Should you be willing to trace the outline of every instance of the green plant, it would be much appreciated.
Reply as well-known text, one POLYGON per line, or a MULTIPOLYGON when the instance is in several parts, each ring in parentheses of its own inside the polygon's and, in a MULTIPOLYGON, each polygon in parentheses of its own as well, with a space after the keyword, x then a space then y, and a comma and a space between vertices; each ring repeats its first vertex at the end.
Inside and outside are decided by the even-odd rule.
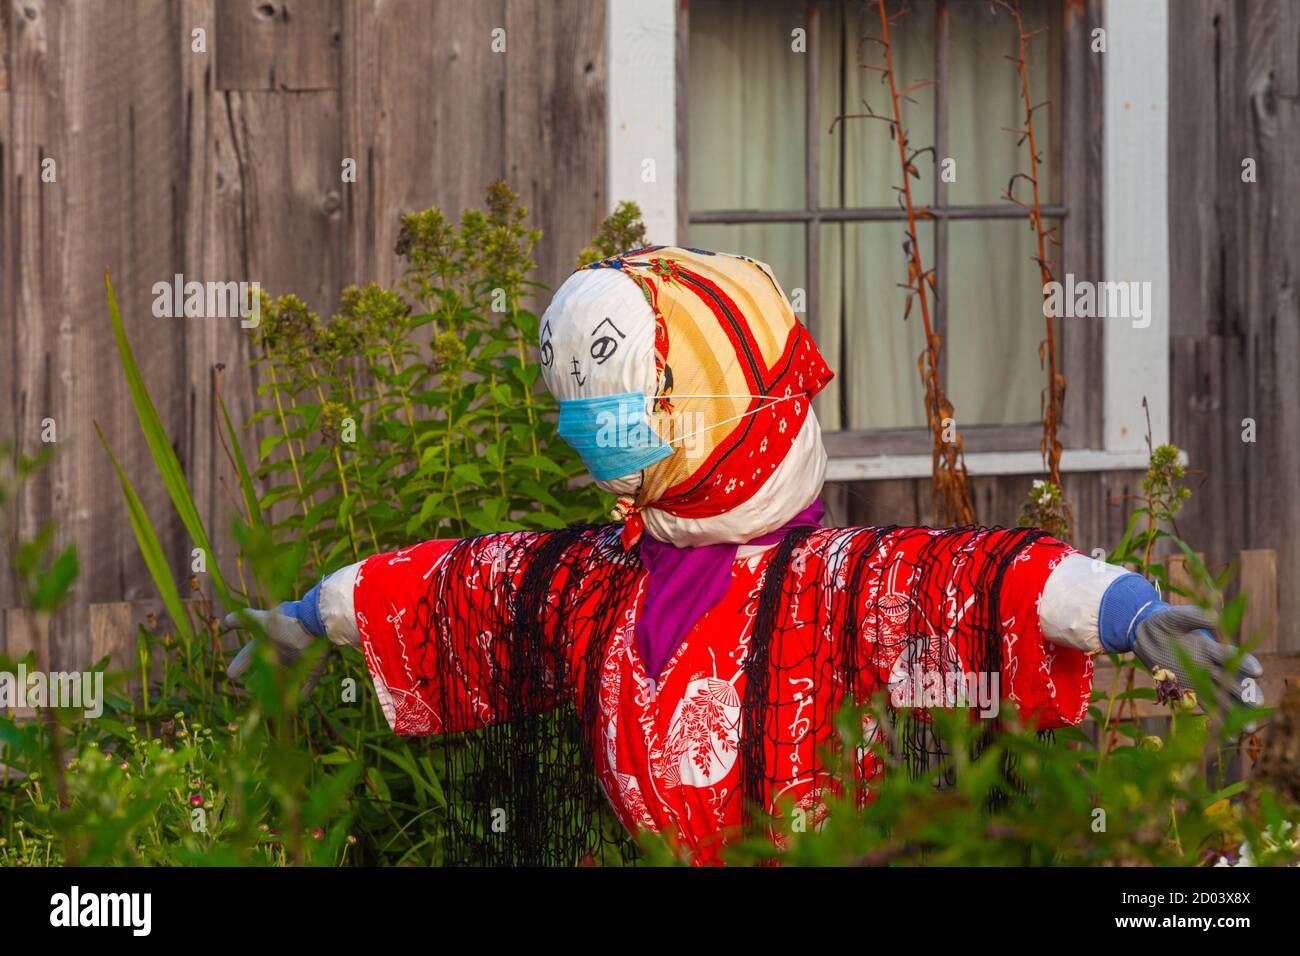
POLYGON ((624 200, 618 204, 613 212, 601 225, 593 242, 579 253, 576 265, 581 266, 631 250, 646 247, 647 235, 638 204, 624 200))
POLYGON ((1018 523, 1022 526, 1044 529, 1059 539, 1065 540, 1068 534, 1071 519, 1069 506, 1059 485, 1045 479, 1035 479, 1020 512, 1018 523))
MULTIPOLYGON (((1219 786, 1207 779, 1202 761, 1205 748, 1219 740, 1208 722, 1185 701, 1170 704, 1171 729, 1161 738, 1136 731, 1132 742, 1103 755, 1076 727, 1056 732, 1053 740, 1025 730, 1013 712, 1004 712, 1005 727, 984 748, 974 747, 985 731, 964 712, 939 710, 930 712, 948 751, 942 762, 924 774, 910 774, 884 737, 870 745, 887 770, 859 791, 842 787, 828 797, 822 810, 806 817, 787 806, 771 824, 783 846, 778 851, 765 835, 740 843, 728 854, 731 862, 749 864, 779 859, 782 865, 940 865, 973 866, 1126 865, 1192 866, 1234 861, 1248 844, 1253 862, 1262 865, 1294 863, 1300 856, 1292 827, 1300 822, 1300 812, 1265 789, 1258 792, 1255 812, 1247 812, 1247 783, 1219 786)), ((861 746, 862 713, 871 713, 885 729, 906 716, 877 703, 865 709, 846 707, 841 717, 838 753, 827 756, 841 780, 852 780, 851 757, 861 746)), ((656 862, 670 862, 669 851, 657 840, 648 851, 656 862)))
MULTIPOLYGON (((269 660, 256 660, 245 692, 224 678, 229 649, 216 630, 221 608, 274 605, 344 563, 422 538, 518 528, 554 528, 599 516, 605 503, 547 421, 555 406, 540 387, 530 347, 538 321, 524 301, 540 287, 528 278, 539 233, 524 226, 526 211, 503 183, 491 186, 484 212, 468 211, 454 227, 435 208, 403 218, 398 249, 406 268, 397 289, 369 285, 346 289, 334 318, 324 323, 294 295, 263 299, 258 339, 264 406, 241 429, 231 420, 217 385, 222 434, 239 486, 241 511, 232 524, 237 551, 235 576, 224 577, 209 549, 209 576, 177 582, 141 498, 103 435, 143 557, 172 620, 139 628, 135 670, 110 676, 105 714, 89 723, 75 713, 51 712, 39 723, 0 717, 6 777, 0 780, 0 864, 94 863, 241 864, 438 863, 445 794, 435 747, 392 735, 377 706, 360 653, 348 650, 334 663, 309 702, 296 692, 312 659, 287 674, 269 660), (274 426, 251 469, 242 448, 244 430, 265 418, 274 426)), ((110 318, 137 417, 172 504, 196 546, 210 549, 209 538, 126 334, 111 283, 106 282, 110 318)), ((53 530, 22 546, 36 601, 52 607, 65 592, 76 556, 48 559, 53 530)), ((620 222, 602 229, 607 238, 635 228, 635 207, 624 205, 620 222)))
MULTIPOLYGON (((103 713, 91 721, 72 708, 43 708, 36 720, 0 715, 0 865, 195 863, 335 863, 358 841, 346 829, 354 817, 347 803, 357 762, 322 773, 316 765, 331 755, 301 746, 300 731, 311 727, 299 714, 296 677, 259 661, 250 696, 238 697, 224 680, 225 654, 213 627, 194 628, 191 614, 207 624, 215 618, 205 598, 194 608, 182 602, 150 520, 124 471, 118 470, 131 521, 149 569, 174 619, 172 631, 160 630, 154 620, 137 634, 138 672, 104 674, 105 661, 98 662, 89 678, 105 680, 103 713)), ((21 554, 37 606, 47 614, 64 601, 76 572, 75 550, 50 560, 52 534, 44 529, 33 541, 7 536, 11 561, 21 554)), ((23 461, 0 482, 0 498, 8 505, 48 457, 23 461)), ((129 377, 139 376, 139 368, 123 334, 121 356, 129 377)), ((135 403, 143 427, 152 427, 146 389, 135 403)), ((189 497, 183 481, 168 488, 175 496, 189 497)), ((120 322, 110 284, 110 314, 120 322)), ((12 671, 15 662, 0 661, 0 671, 12 671)), ((23 663, 29 673, 35 668, 30 653, 23 663)))
POLYGON ((49 464, 53 457, 53 446, 45 445, 34 458, 20 453, 11 441, 0 444, 0 541, 4 542, 23 605, 41 614, 48 614, 63 602, 79 571, 76 547, 67 546, 52 556, 57 527, 52 523, 45 524, 29 539, 20 539, 17 512, 21 505, 23 486, 49 464))
MULTIPOLYGON (((539 321, 524 299, 539 286, 527 278, 540 234, 524 225, 526 211, 503 183, 489 186, 485 212, 468 210, 456 227, 436 208, 403 217, 397 249, 405 268, 399 288, 348 287, 332 320, 324 322, 294 295, 264 300, 258 337, 264 393, 272 402, 252 419, 272 418, 276 430, 261 441, 255 477, 273 483, 257 500, 261 514, 282 514, 269 528, 278 539, 299 541, 309 549, 308 573, 314 576, 368 555, 423 539, 507 530, 549 529, 598 518, 607 508, 597 488, 584 482, 581 461, 553 432, 554 401, 538 385, 540 368, 529 356, 539 321)), ((605 233, 627 233, 635 208, 625 207, 605 233)))

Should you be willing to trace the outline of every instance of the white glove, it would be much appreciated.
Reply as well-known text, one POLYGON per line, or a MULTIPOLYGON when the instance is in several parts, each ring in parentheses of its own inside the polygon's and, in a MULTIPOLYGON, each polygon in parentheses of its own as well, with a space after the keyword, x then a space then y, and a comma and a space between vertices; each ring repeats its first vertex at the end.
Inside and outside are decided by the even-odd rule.
MULTIPOLYGON (((315 642, 328 643, 324 638, 313 635, 292 611, 296 601, 274 610, 245 609, 228 614, 223 622, 223 630, 235 629, 252 630, 250 622, 260 626, 266 637, 257 636, 240 650, 228 667, 227 674, 231 680, 239 681, 248 670, 258 647, 268 640, 277 652, 280 663, 284 666, 292 666, 315 642)), ((329 657, 326 653, 309 673, 302 689, 302 696, 307 696, 316 686, 328 665, 329 657)))

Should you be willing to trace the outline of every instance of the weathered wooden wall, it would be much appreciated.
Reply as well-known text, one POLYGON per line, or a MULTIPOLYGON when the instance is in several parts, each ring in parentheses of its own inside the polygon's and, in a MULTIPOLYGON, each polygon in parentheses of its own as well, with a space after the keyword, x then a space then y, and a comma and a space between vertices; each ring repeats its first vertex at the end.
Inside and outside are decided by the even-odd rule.
MULTIPOLYGON (((55 420, 58 460, 22 503, 23 533, 57 518, 61 541, 77 544, 84 572, 73 599, 53 623, 51 664, 84 663, 90 648, 89 604, 149 597, 152 591, 94 422, 103 428, 162 533, 178 576, 188 573, 190 548, 155 475, 117 364, 105 307, 103 271, 110 268, 133 344, 211 531, 223 532, 229 470, 214 427, 211 383, 216 365, 224 365, 223 391, 238 421, 253 405, 249 341, 234 319, 154 319, 151 286, 178 273, 200 281, 257 280, 271 295, 294 291, 320 312, 330 311, 348 282, 394 279, 397 216, 436 204, 453 215, 480 202, 487 183, 503 177, 523 195, 544 238, 538 277, 552 285, 563 278, 605 211, 604 0, 134 0, 124 3, 0 0, 0 437, 15 436, 30 451, 39 446, 41 419, 55 420), (342 182, 343 159, 356 159, 357 182, 342 182), (40 180, 44 158, 56 160, 56 182, 40 180), (492 52, 492 30, 505 28, 506 52, 492 52), (206 31, 206 53, 191 50, 195 29, 206 31)), ((10 573, 0 566, 0 608, 19 604, 10 573)))
POLYGON ((1181 0, 1171 4, 1170 64, 1171 424, 1173 439, 1187 449, 1192 467, 1203 470, 1179 529, 1211 558, 1247 548, 1276 549, 1282 647, 1300 651, 1300 468, 1300 161, 1300 4, 1294 0, 1181 0), (1256 182, 1243 182, 1243 160, 1255 162, 1256 182), (1255 442, 1243 442, 1244 419, 1255 421, 1255 442))
MULTIPOLYGON (((1074 513, 1075 525, 1071 543, 1079 549, 1091 553, 1095 548, 1111 549, 1121 537, 1129 515, 1135 506, 1133 499, 1140 491, 1141 472, 1094 472, 1064 475, 1065 491, 1074 513)), ((829 507, 839 522, 859 524, 931 524, 933 517, 928 479, 895 479, 891 480, 837 484, 831 487, 827 495, 829 507)), ((1014 526, 1035 475, 971 478, 979 523, 987 525, 1014 526)))
MULTIPOLYGON (((256 279, 271 293, 294 291, 324 311, 348 282, 393 279, 397 214, 437 203, 453 213, 478 200, 487 181, 503 176, 522 192, 544 231, 540 278, 557 283, 606 208, 603 0, 133 0, 129 3, 0 0, 0 432, 35 448, 44 417, 56 422, 59 460, 22 503, 25 532, 57 517, 63 539, 79 545, 84 579, 54 628, 54 664, 89 653, 89 603, 146 599, 153 594, 92 423, 102 425, 164 534, 178 575, 188 567, 189 547, 156 480, 116 364, 104 306, 102 272, 111 268, 136 350, 146 360, 151 388, 212 529, 220 530, 226 468, 212 419, 212 369, 224 363, 225 393, 237 419, 253 404, 247 342, 234 320, 162 320, 150 316, 151 285, 178 272, 199 280, 256 279), (491 52, 490 31, 507 29, 507 53, 491 52), (343 158, 357 160, 357 183, 340 181, 343 158), (207 53, 191 52, 192 30, 206 30, 207 53), (44 158, 56 160, 57 182, 41 183, 44 158)), ((1179 0, 1171 5, 1172 436, 1200 472, 1180 529, 1214 563, 1253 547, 1277 550, 1282 649, 1300 650, 1293 622, 1300 607, 1300 262, 1300 4, 1293 0, 1179 0), (1255 419, 1258 441, 1241 442, 1243 418, 1255 419), (1258 182, 1241 182, 1241 161, 1257 163, 1258 182)), ((1112 545, 1123 529, 1140 473, 1069 475, 1065 486, 1076 515, 1075 545, 1086 550, 1112 545)), ((926 481, 887 481, 832 488, 828 493, 837 519, 863 523, 925 522, 930 516, 926 481)), ((980 520, 1013 524, 1031 477, 977 479, 980 520)), ((8 571, 0 567, 0 609, 18 603, 8 571)))

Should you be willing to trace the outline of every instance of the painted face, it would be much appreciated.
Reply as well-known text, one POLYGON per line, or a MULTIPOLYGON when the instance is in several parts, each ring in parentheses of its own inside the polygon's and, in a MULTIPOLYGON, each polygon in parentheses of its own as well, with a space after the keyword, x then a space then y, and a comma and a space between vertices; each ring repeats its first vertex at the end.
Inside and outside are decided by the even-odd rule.
POLYGON ((539 329, 539 345, 543 379, 560 404, 559 434, 580 453, 599 486, 618 495, 635 491, 641 470, 673 453, 650 425, 646 415, 655 389, 653 312, 636 284, 616 270, 577 271, 560 287, 542 317, 539 329))

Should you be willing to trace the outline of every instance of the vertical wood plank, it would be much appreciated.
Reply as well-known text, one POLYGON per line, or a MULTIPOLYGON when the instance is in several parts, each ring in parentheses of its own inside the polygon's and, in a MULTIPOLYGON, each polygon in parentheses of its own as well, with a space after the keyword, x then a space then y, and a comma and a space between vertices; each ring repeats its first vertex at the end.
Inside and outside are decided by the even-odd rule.
MULTIPOLYGON (((1102 25, 1101 0, 1063 4, 1062 27, 1064 34, 1059 46, 1064 69, 1061 96, 1061 126, 1072 138, 1072 148, 1061 156, 1063 199, 1071 214, 1058 226, 1062 244, 1059 259, 1078 280, 1103 280, 1103 228, 1104 194, 1102 181, 1104 130, 1102 56, 1091 52, 1091 32, 1102 25)), ((1066 322, 1062 330, 1061 369, 1066 378, 1067 392, 1060 438, 1067 446, 1099 448, 1102 440, 1102 406, 1096 399, 1103 386, 1102 324, 1086 321, 1066 322)))
POLYGON ((1241 552, 1239 575, 1240 593, 1246 596, 1247 604, 1238 641, 1249 644, 1254 651, 1264 653, 1277 651, 1279 642, 1278 625, 1278 601, 1276 552, 1270 549, 1248 549, 1241 552))
MULTIPOLYGON (((601 133, 606 116, 605 3, 588 0, 568 0, 543 4, 514 1, 506 5, 505 23, 510 43, 506 64, 504 129, 507 181, 525 197, 534 224, 546 227, 543 242, 537 251, 538 277, 553 289, 574 270, 578 254, 606 215, 606 138, 601 133)), ((669 84, 661 95, 671 98, 674 92, 669 84)), ((675 160, 675 156, 659 158, 663 166, 675 160)), ((547 295, 536 304, 544 308, 547 295)))
POLYGON ((175 322, 152 318, 152 283, 171 275, 178 222, 173 205, 177 151, 177 52, 174 10, 162 0, 144 0, 125 6, 23 3, 13 19, 10 39, 12 102, 3 181, 7 264, 3 295, 13 374, 8 376, 20 444, 29 454, 39 446, 42 419, 52 419, 57 434, 55 464, 30 487, 21 508, 21 537, 30 537, 45 520, 58 521, 57 547, 76 544, 83 571, 69 602, 51 621, 51 665, 67 669, 83 663, 88 649, 88 603, 152 587, 129 530, 117 484, 93 426, 101 424, 157 524, 170 555, 178 555, 181 542, 128 401, 107 323, 103 279, 105 266, 113 272, 129 333, 138 352, 150 358, 150 387, 168 431, 177 434, 182 415, 182 336, 175 322))
POLYGON ((90 655, 87 663, 92 666, 102 660, 108 658, 107 669, 113 671, 135 669, 135 631, 133 622, 132 605, 126 602, 92 604, 89 609, 90 631, 90 655))
MULTIPOLYGON (((63 223, 57 189, 43 190, 40 177, 42 159, 50 154, 63 155, 65 121, 57 74, 60 38, 60 9, 35 1, 19 11, 11 2, 0 5, 5 27, 8 90, 0 96, 5 121, 0 128, 3 161, 0 166, 0 334, 6 346, 0 349, 0 388, 10 413, 4 437, 13 439, 19 449, 33 454, 40 446, 41 421, 53 412, 50 358, 53 337, 51 325, 39 319, 58 312, 62 259, 42 254, 43 242, 55 247, 62 242, 63 223)), ((54 516, 54 482, 47 471, 40 481, 28 482, 15 504, 16 525, 13 530, 20 539, 29 540, 54 516)), ((0 606, 14 606, 19 601, 4 553, 0 553, 0 606)))
POLYGON ((848 487, 848 483, 838 482, 830 482, 825 485, 821 494, 821 498, 826 510, 824 522, 827 527, 842 527, 849 526, 851 522, 849 517, 851 509, 848 487))
MULTIPOLYGON (((36 670, 50 670, 50 618, 46 615, 37 613, 28 608, 15 607, 4 609, 0 614, 3 618, 3 630, 5 638, 4 655, 17 663, 28 655, 32 655, 36 670)), ((33 717, 37 711, 33 707, 15 707, 13 711, 14 718, 25 719, 33 717)))
POLYGON ((400 215, 436 205, 453 221, 467 208, 480 207, 489 182, 505 177, 504 111, 507 56, 532 42, 523 33, 508 40, 506 54, 491 51, 492 29, 506 27, 505 0, 483 0, 469 5, 442 0, 363 1, 345 6, 342 125, 343 154, 357 160, 358 182, 344 186, 344 215, 347 226, 346 274, 354 280, 393 284, 400 275, 395 249, 400 215), (432 91, 455 91, 455 95, 432 95, 432 91))
MULTIPOLYGON (((13 33, 13 4, 2 3, 0 7, 0 335, 12 343, 13 302, 11 295, 16 258, 10 223, 12 211, 9 168, 12 164, 12 140, 10 129, 12 110, 9 77, 10 46, 13 33)), ((0 431, 0 442, 16 440, 18 428, 16 397, 13 387, 18 372, 16 348, 0 349, 0 400, 8 403, 9 415, 0 431)), ((18 601, 16 584, 4 557, 0 554, 0 608, 16 605, 18 601)), ((0 650, 4 647, 5 639, 3 617, 0 613, 0 650)))
POLYGON ((337 89, 340 81, 341 9, 339 0, 216 0, 214 47, 216 61, 216 86, 217 90, 304 91, 337 89))
MULTIPOLYGON (((1224 559, 1242 550, 1273 549, 1277 554, 1279 620, 1294 620, 1300 609, 1300 511, 1295 489, 1300 483, 1300 312, 1294 277, 1300 273, 1300 172, 1293 158, 1300 145, 1300 70, 1295 52, 1300 45, 1300 7, 1282 0, 1236 3, 1229 0, 1191 0, 1170 5, 1170 249, 1172 274, 1180 278, 1171 285, 1171 418, 1172 436, 1187 450, 1192 467, 1203 469, 1200 484, 1178 521, 1184 538, 1224 559), (1254 164, 1253 182, 1242 174, 1246 160, 1254 164)), ((1300 651, 1300 633, 1280 633, 1278 650, 1300 651)))
POLYGON ((49 617, 21 606, 3 609, 5 642, 4 651, 6 656, 15 662, 29 654, 33 654, 36 667, 41 670, 50 666, 49 642, 49 617))
MULTIPOLYGON (((1176 605, 1197 604, 1202 603, 1209 597, 1204 587, 1194 576, 1189 569, 1187 556, 1181 554, 1174 554, 1164 559, 1170 586, 1169 592, 1161 596, 1169 603, 1176 605), (1173 588, 1177 588, 1188 593, 1183 595, 1173 588)), ((1204 554, 1198 552, 1197 557, 1204 563, 1204 554)))

